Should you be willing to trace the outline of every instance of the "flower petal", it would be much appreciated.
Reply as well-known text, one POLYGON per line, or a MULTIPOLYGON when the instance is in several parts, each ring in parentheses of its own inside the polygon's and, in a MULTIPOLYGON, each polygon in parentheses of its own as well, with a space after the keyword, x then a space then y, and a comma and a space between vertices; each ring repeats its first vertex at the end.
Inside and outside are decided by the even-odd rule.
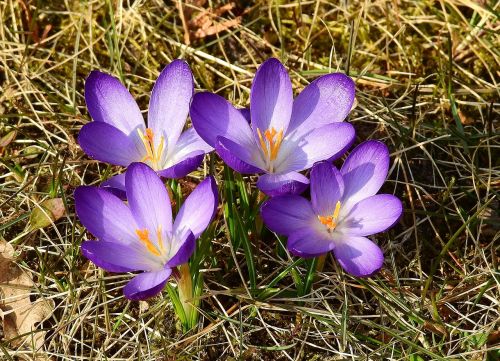
POLYGON ((166 142, 167 150, 173 149, 179 137, 186 122, 187 116, 189 112, 189 107, 194 90, 193 78, 192 73, 188 65, 184 60, 176 59, 164 68, 156 81, 151 94, 148 113, 148 127, 152 129, 154 134, 159 134, 166 137, 166 142))
POLYGON ((142 158, 141 154, 138 150, 133 140, 117 128, 111 125, 101 122, 90 122, 83 126, 80 131, 78 137, 78 142, 84 152, 92 158, 104 162, 124 166, 128 166, 131 162, 138 161, 142 158))
POLYGON ((129 208, 118 197, 107 191, 96 187, 84 186, 80 186, 74 191, 75 205, 76 212, 82 224, 98 239, 103 240, 118 242, 125 244, 135 241, 136 237, 135 233, 136 223, 129 208))
POLYGON ((269 129, 273 128, 277 131, 283 130, 283 134, 285 134, 289 124, 292 111, 293 101, 293 94, 291 82, 287 71, 280 61, 274 58, 270 58, 263 63, 258 69, 252 83, 250 99, 250 107, 252 126, 256 140, 258 139, 257 130, 258 128, 262 133, 269 129))
POLYGON ((116 196, 122 200, 126 200, 125 176, 125 173, 121 173, 111 177, 101 183, 100 187, 112 193, 116 196))
POLYGON ((125 184, 128 202, 133 215, 138 225, 142 229, 146 229, 150 232, 157 232, 161 230, 163 236, 171 232, 172 228, 172 221, 171 204, 167 189, 155 171, 148 166, 142 163, 133 163, 127 168, 125 184))
POLYGON ((288 194, 300 194, 309 186, 309 180, 303 175, 297 172, 290 172, 283 174, 264 174, 260 176, 257 182, 257 187, 268 196, 273 196, 288 194))
POLYGON ((277 233, 284 235, 290 235, 299 230, 306 228, 314 228, 316 224, 319 222, 312 208, 311 203, 301 196, 293 195, 284 195, 271 198, 265 201, 261 207, 261 214, 264 222, 268 228, 277 233))
POLYGON ((329 124, 311 131, 299 140, 285 140, 279 153, 276 162, 276 172, 283 173, 293 171, 298 171, 310 168, 316 162, 324 160, 332 160, 339 157, 350 147, 354 140, 355 134, 354 127, 350 124, 343 122, 329 124))
POLYGON ((205 153, 201 151, 195 151, 191 153, 186 155, 185 154, 185 158, 180 160, 173 165, 165 169, 158 171, 158 173, 161 177, 170 178, 180 178, 184 177, 188 174, 197 169, 201 164, 203 160, 205 153))
POLYGON ((291 234, 290 235, 287 242, 287 248, 293 255, 305 258, 310 258, 322 255, 330 251, 334 248, 334 243, 332 239, 324 229, 322 230, 311 228, 304 228, 296 231, 291 234))
POLYGON ((331 216, 335 211, 338 202, 342 197, 344 189, 344 183, 341 175, 338 169, 329 162, 319 162, 314 165, 311 171, 310 177, 311 187, 311 198, 312 206, 317 215, 326 216, 331 216))
POLYGON ((193 153, 191 152, 200 151, 204 153, 208 153, 214 150, 214 148, 204 141, 198 134, 194 128, 189 128, 181 134, 174 150, 174 154, 173 155, 174 159, 185 159, 187 155, 193 153))
POLYGON ((153 269, 158 265, 153 262, 151 258, 146 255, 145 248, 143 250, 131 244, 129 245, 124 245, 116 242, 102 241, 86 241, 82 243, 81 248, 82 254, 96 265, 110 272, 126 272, 142 270, 145 271, 153 269))
POLYGON ((389 194, 378 194, 362 200, 352 207, 349 213, 344 219, 340 220, 338 229, 344 234, 356 236, 367 236, 384 231, 394 225, 402 214, 402 202, 396 197, 389 194))
POLYGON ((168 261, 167 266, 170 267, 175 267, 182 264, 187 263, 194 251, 196 246, 196 239, 192 232, 188 231, 184 241, 174 256, 168 261))
POLYGON ((228 166, 242 174, 251 174, 264 172, 263 168, 265 167, 256 147, 251 148, 243 146, 224 137, 221 136, 217 138, 215 147, 216 151, 228 166))
POLYGON ((154 296, 161 292, 165 286, 172 272, 171 268, 167 268, 156 272, 147 272, 139 274, 127 283, 123 290, 125 297, 131 300, 143 300, 154 296))
POLYGON ((249 107, 247 108, 242 108, 237 110, 242 114, 246 121, 250 124, 251 122, 251 116, 250 109, 249 107))
POLYGON ((306 87, 296 98, 293 103, 293 107, 290 124, 288 130, 288 134, 293 134, 293 138, 298 139, 312 130, 327 124, 343 121, 349 113, 352 107, 355 96, 355 85, 351 78, 344 74, 340 73, 333 73, 319 77, 306 87))
POLYGON ((176 235, 185 234, 186 230, 190 230, 193 234, 195 239, 199 237, 203 231, 207 228, 215 214, 218 204, 218 192, 215 180, 212 176, 209 176, 196 187, 193 191, 186 199, 180 209, 176 217, 174 225, 174 234, 176 235))
POLYGON ((361 143, 349 154, 340 171, 343 177, 345 186, 344 195, 344 200, 345 204, 351 207, 362 199, 369 197, 377 193, 386 179, 389 166, 389 152, 386 146, 381 142, 373 140, 361 143))
POLYGON ((97 71, 92 71, 85 82, 85 99, 89 113, 94 121, 107 123, 112 126, 120 130, 127 136, 136 131, 137 128, 144 128, 144 120, 137 104, 127 89, 121 83, 118 79, 110 75, 97 71))
POLYGON ((220 96, 209 92, 202 92, 194 95, 191 107, 190 113, 193 125, 200 137, 211 146, 215 147, 217 137, 222 136, 231 140, 245 147, 256 147, 252 132, 249 124, 239 110, 226 100, 220 96))
POLYGON ((173 150, 168 155, 164 170, 158 172, 161 176, 169 178, 181 178, 198 168, 203 160, 204 154, 213 150, 213 148, 204 141, 196 132, 194 128, 190 128, 181 134, 173 150))
POLYGON ((372 275, 378 271, 382 267, 384 260, 384 256, 381 249, 372 241, 365 237, 346 237, 340 241, 336 241, 334 253, 339 263, 345 271, 357 277, 367 277, 372 275))

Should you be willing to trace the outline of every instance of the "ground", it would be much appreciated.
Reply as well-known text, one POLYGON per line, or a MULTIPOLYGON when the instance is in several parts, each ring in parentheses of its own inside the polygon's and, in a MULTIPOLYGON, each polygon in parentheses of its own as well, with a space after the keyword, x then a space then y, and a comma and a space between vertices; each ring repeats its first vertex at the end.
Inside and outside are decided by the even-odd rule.
POLYGON ((499 191, 500 179, 498 118, 499 102, 498 1, 441 0, 409 1, 231 1, 53 1, 5 0, 0 2, 0 210, 2 317, 0 352, 2 360, 101 360, 497 360, 499 356, 499 191), (267 231, 256 214, 262 197, 255 189, 255 179, 233 173, 213 154, 200 170, 180 181, 167 183, 179 194, 186 194, 211 170, 220 185, 221 204, 214 223, 199 243, 206 248, 197 257, 203 276, 199 323, 190 333, 181 332, 167 293, 144 302, 128 302, 120 291, 131 275, 110 274, 98 269, 81 256, 78 245, 89 236, 75 216, 72 191, 80 184, 95 185, 122 170, 90 159, 75 142, 80 127, 90 121, 83 95, 85 78, 93 68, 119 76, 145 111, 153 84, 162 68, 175 58, 185 58, 192 68, 198 90, 214 91, 241 106, 248 106, 250 85, 257 66, 273 55, 288 67, 296 94, 317 76, 335 71, 347 72, 355 81, 357 103, 348 120, 357 128, 357 143, 367 139, 383 140, 391 152, 390 174, 383 190, 402 198, 405 213, 394 229, 374 237, 387 257, 382 271, 372 278, 360 279, 345 274, 331 255, 315 276, 310 262, 297 262, 279 246, 286 241, 267 231), (235 221, 241 232, 234 232, 235 221))

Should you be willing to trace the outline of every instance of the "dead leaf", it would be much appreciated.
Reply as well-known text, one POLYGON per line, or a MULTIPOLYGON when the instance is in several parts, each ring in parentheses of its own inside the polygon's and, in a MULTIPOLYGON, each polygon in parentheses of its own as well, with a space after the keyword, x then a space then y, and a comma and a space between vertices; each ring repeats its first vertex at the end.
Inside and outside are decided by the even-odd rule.
POLYGON ((34 230, 46 227, 59 219, 64 215, 65 211, 64 203, 62 198, 54 198, 52 199, 48 199, 44 201, 36 208, 32 212, 30 218, 29 224, 30 230, 34 230))
POLYGON ((37 324, 43 321, 51 315, 54 307, 52 303, 46 300, 41 298, 34 302, 31 301, 30 296, 33 293, 34 283, 30 276, 17 266, 14 261, 15 255, 13 247, 8 243, 0 239, 0 317, 3 323, 4 338, 14 347, 20 347, 22 344, 36 351, 44 345, 45 331, 36 330, 37 324))
POLYGON ((17 132, 14 130, 13 130, 9 132, 1 138, 0 139, 0 152, 15 139, 17 132))
POLYGON ((191 0, 186 2, 187 6, 183 6, 180 0, 177 4, 184 29, 184 40, 186 44, 190 44, 190 35, 197 39, 201 39, 221 32, 237 26, 241 24, 242 18, 239 16, 233 19, 222 21, 216 20, 226 13, 234 9, 236 4, 232 2, 218 7, 202 9, 206 2, 198 0, 196 1, 191 0), (201 10, 197 15, 193 17, 193 12, 197 7, 201 10))
POLYGON ((220 32, 230 29, 231 27, 235 27, 241 23, 241 17, 237 17, 237 18, 230 20, 225 21, 221 23, 215 23, 207 27, 201 28, 196 31, 194 35, 196 39, 197 38, 199 39, 212 35, 214 35, 220 32))

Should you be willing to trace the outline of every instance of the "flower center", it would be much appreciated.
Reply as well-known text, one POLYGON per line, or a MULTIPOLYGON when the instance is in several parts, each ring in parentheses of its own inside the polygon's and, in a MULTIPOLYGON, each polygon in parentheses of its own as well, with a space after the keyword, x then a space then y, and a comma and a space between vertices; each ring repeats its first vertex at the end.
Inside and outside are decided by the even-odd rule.
POLYGON ((337 221, 340 211, 341 206, 341 202, 339 200, 336 204, 335 210, 331 216, 322 216, 318 215, 318 220, 327 227, 330 232, 334 230, 335 229, 337 225, 337 221))
POLYGON ((266 165, 271 173, 273 172, 274 164, 273 166, 274 161, 277 157, 283 138, 283 128, 278 133, 274 127, 270 128, 272 129, 267 129, 263 135, 259 128, 257 128, 257 131, 261 148, 264 154, 266 161, 266 165))
POLYGON ((149 161, 153 169, 158 170, 159 168, 159 163, 161 159, 164 148, 164 138, 165 137, 161 136, 159 145, 155 149, 154 140, 154 134, 151 128, 146 128, 144 134, 139 128, 138 130, 139 136, 144 146, 146 151, 146 156, 141 160, 144 162, 149 161))
POLYGON ((157 241, 158 245, 156 245, 152 242, 150 238, 148 229, 138 229, 135 231, 139 239, 145 246, 150 253, 156 256, 161 256, 165 255, 165 250, 162 239, 161 234, 161 228, 159 227, 157 231, 157 241))

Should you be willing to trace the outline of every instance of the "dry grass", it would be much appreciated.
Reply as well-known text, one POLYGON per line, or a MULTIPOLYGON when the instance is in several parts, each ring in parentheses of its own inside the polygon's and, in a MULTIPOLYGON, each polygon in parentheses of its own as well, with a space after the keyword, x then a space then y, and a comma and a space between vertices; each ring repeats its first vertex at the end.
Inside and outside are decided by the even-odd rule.
MULTIPOLYGON (((15 129, 17 138, 1 151, 0 237, 11 243, 19 254, 16 262, 32 276, 37 286, 31 296, 54 301, 54 313, 37 328, 47 331, 44 345, 34 350, 29 340, 16 347, 2 336, 0 359, 102 360, 439 360, 498 360, 499 355, 499 191, 500 179, 498 118, 499 100, 498 1, 443 0, 439 1, 343 1, 336 5, 329 1, 261 2, 237 1, 223 8, 215 1, 55 1, 4 0, 0 2, 0 137, 15 129), (299 298, 291 277, 305 271, 300 265, 269 290, 271 297, 257 299, 248 293, 244 252, 228 243, 222 210, 212 231, 212 247, 203 264, 205 281, 199 327, 188 334, 179 333, 167 295, 139 303, 125 301, 120 290, 130 276, 105 274, 81 258, 78 245, 86 236, 74 213, 72 192, 80 184, 96 184, 119 170, 86 158, 75 141, 79 128, 89 120, 83 97, 84 79, 93 68, 119 75, 145 111, 152 85, 162 67, 175 58, 184 57, 192 67, 198 89, 212 90, 243 106, 248 104, 249 89, 256 66, 271 55, 282 59, 290 71, 296 92, 317 76, 335 70, 347 71, 356 80, 358 105, 350 117, 360 140, 375 138, 383 140, 392 150, 392 168, 384 190, 402 197, 406 210, 398 227, 375 237, 386 253, 386 264, 380 275, 363 281, 344 274, 331 256, 315 280, 312 291, 299 298), (67 215, 50 225, 34 232, 27 228, 30 213, 47 198, 63 197, 67 215)), ((276 237, 266 231, 252 235, 258 286, 263 289, 292 262, 286 253, 275 251, 276 237)), ((186 180, 195 182, 204 175, 202 170, 186 180)), ((223 168, 217 163, 217 179, 223 179, 223 168)))

